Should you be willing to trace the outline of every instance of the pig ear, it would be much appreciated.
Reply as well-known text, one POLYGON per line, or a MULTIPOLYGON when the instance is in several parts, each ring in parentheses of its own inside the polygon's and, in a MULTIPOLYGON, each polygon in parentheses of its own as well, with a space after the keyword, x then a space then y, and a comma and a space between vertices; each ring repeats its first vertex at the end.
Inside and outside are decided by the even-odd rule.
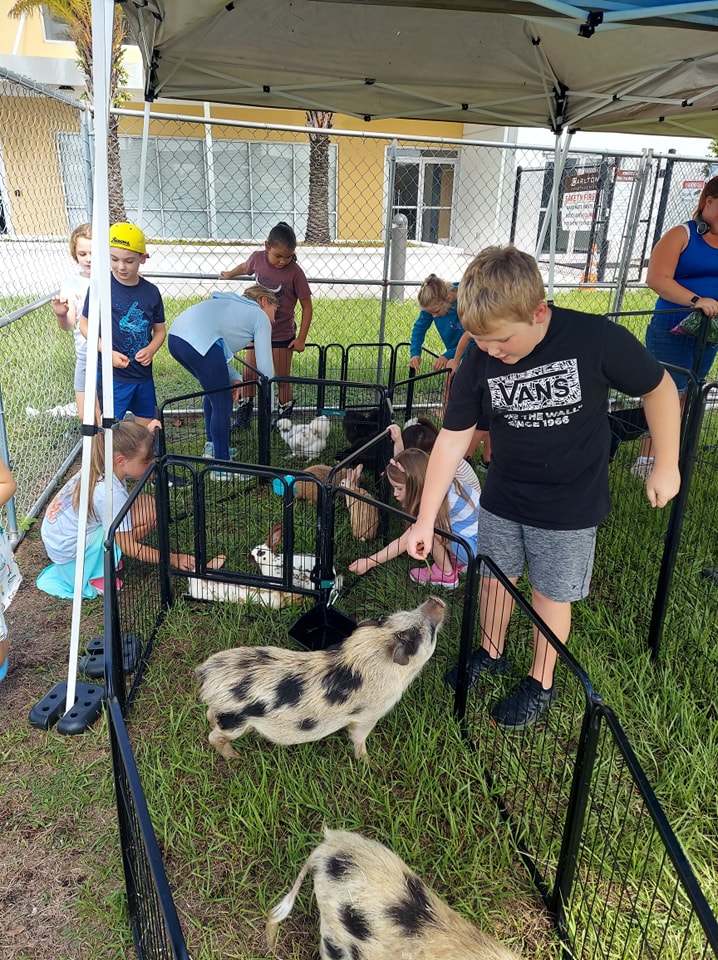
POLYGON ((413 630, 409 631, 399 632, 394 635, 389 642, 389 651, 393 662, 403 666, 407 665, 412 657, 415 656, 417 647, 417 632, 413 630))

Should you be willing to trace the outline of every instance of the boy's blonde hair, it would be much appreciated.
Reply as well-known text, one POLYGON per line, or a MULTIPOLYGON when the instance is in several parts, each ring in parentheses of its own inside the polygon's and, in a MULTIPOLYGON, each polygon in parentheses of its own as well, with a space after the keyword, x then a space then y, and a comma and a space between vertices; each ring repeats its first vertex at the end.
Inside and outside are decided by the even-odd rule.
POLYGON ((477 337, 489 333, 504 321, 531 323, 535 312, 540 303, 545 300, 545 288, 535 259, 512 245, 502 247, 492 246, 484 249, 471 261, 460 282, 458 294, 458 313, 465 330, 477 337))
POLYGON ((248 287, 244 290, 242 295, 247 298, 256 302, 258 302, 260 298, 265 297, 270 304, 278 305, 279 301, 275 292, 264 286, 259 284, 255 284, 248 287))
POLYGON ((74 228, 70 235, 69 244, 70 253, 73 259, 77 262, 77 243, 80 238, 89 239, 91 240, 92 236, 92 227, 91 223, 83 223, 74 228))
POLYGON ((456 292, 452 285, 432 273, 424 280, 419 289, 417 298, 420 306, 425 309, 434 304, 441 303, 445 303, 450 304, 456 298, 456 292))

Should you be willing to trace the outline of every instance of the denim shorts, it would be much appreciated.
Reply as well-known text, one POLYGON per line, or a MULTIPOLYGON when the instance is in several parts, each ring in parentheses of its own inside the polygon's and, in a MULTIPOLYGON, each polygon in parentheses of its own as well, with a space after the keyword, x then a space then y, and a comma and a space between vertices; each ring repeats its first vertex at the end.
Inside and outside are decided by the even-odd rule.
MULTIPOLYGON (((74 391, 84 392, 86 381, 86 370, 87 362, 86 353, 83 353, 81 357, 78 353, 76 356, 76 362, 74 376, 74 391)), ((79 414, 83 414, 81 410, 79 414)))
MULTIPOLYGON (((646 347, 654 357, 663 363, 669 364, 692 371, 696 358, 698 341, 694 338, 686 335, 670 333, 670 329, 683 319, 676 314, 669 316, 653 317, 646 331, 646 347)), ((716 357, 718 345, 706 344, 699 366, 698 379, 702 381, 706 379, 708 373, 716 357)), ((669 373, 676 383, 679 393, 685 393, 689 379, 685 375, 669 370, 669 373)))
POLYGON ((499 517, 482 508, 479 512, 478 525, 478 542, 479 552, 491 558, 508 578, 519 579, 528 565, 528 579, 533 588, 550 600, 561 603, 579 600, 588 595, 594 559, 597 527, 592 527, 576 530, 549 530, 522 524, 499 517))

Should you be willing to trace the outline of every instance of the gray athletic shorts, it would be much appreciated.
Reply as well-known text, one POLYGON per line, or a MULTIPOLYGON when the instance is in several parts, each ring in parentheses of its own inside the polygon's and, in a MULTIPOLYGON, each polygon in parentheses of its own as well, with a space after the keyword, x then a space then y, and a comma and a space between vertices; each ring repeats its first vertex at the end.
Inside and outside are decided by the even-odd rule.
POLYGON ((588 595, 595 553, 596 527, 573 530, 548 530, 522 524, 499 517, 481 507, 478 519, 478 552, 491 558, 508 578, 520 578, 527 565, 529 582, 533 588, 554 602, 568 602, 582 599, 588 595))

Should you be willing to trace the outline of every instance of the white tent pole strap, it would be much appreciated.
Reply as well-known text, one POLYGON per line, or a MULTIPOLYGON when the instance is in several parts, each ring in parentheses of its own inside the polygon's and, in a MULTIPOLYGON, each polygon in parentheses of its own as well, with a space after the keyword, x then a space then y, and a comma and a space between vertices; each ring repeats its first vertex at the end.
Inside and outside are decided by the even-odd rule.
MULTIPOLYGON (((213 143, 213 128, 211 122, 207 122, 204 126, 205 153, 207 166, 206 170, 207 176, 207 186, 208 204, 210 213, 209 228, 209 237, 217 236, 216 189, 216 184, 213 143)), ((211 103, 203 101, 203 116, 207 121, 211 121, 211 103)), ((145 104, 147 109, 150 104, 145 104)))
MULTIPOLYGON (((95 424, 95 412, 97 369, 97 347, 101 319, 105 313, 103 299, 109 301, 109 282, 107 152, 108 112, 109 102, 109 53, 111 49, 113 0, 92 0, 93 46, 93 75, 95 130, 94 206, 93 213, 92 259, 90 287, 86 384, 83 418, 85 428, 95 424), (109 14, 109 37, 106 27, 106 14, 109 14)), ((89 503, 89 479, 93 437, 86 435, 83 440, 77 546, 77 554, 72 613, 65 714, 74 706, 84 570, 84 559, 89 503)), ((111 324, 106 331, 103 324, 102 335, 108 337, 107 343, 111 343, 111 324)), ((110 498, 107 508, 112 516, 110 498)))

